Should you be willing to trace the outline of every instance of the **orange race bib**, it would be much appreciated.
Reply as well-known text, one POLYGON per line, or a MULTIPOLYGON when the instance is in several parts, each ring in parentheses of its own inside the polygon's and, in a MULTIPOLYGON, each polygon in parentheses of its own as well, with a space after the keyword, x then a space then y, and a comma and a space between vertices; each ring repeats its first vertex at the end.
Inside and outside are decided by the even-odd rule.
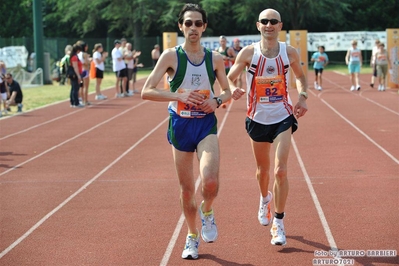
POLYGON ((257 97, 257 102, 261 104, 266 104, 280 102, 287 98, 287 92, 284 77, 284 75, 279 75, 274 77, 256 77, 255 80, 256 93, 257 97))
MULTIPOLYGON (((182 117, 187 118, 201 118, 208 114, 203 111, 202 111, 200 106, 193 105, 184 103, 179 101, 177 105, 177 114, 182 117)), ((210 98, 210 90, 197 90, 198 92, 204 96, 204 100, 206 100, 210 98)), ((181 88, 180 87, 177 91, 178 93, 182 93, 188 91, 188 90, 181 88)))

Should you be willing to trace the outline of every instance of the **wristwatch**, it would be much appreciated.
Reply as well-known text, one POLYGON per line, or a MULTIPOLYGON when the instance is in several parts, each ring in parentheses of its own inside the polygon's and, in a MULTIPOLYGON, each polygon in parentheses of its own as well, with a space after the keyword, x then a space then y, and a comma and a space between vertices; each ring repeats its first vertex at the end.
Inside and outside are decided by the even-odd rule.
POLYGON ((308 99, 308 95, 307 92, 302 91, 302 92, 299 93, 300 97, 301 95, 304 96, 305 99, 308 99))
POLYGON ((223 102, 221 101, 223 100, 218 97, 214 97, 213 99, 215 99, 217 103, 217 107, 218 109, 223 102))

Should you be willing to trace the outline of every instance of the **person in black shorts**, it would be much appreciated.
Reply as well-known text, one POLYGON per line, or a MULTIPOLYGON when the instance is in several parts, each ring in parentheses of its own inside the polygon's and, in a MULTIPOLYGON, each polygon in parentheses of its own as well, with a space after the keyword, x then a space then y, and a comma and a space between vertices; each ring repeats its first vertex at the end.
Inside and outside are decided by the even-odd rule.
POLYGON ((7 73, 5 77, 6 80, 9 88, 10 94, 10 99, 6 102, 7 106, 7 107, 12 106, 16 106, 18 107, 17 112, 22 112, 22 107, 23 107, 22 103, 23 99, 23 94, 20 86, 18 82, 14 80, 11 73, 7 73))

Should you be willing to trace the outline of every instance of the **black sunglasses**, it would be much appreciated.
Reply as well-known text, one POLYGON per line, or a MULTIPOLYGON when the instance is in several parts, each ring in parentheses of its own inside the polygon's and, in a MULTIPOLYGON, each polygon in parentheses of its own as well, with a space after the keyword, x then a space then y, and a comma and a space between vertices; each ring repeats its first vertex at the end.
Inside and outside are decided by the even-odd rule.
MULTIPOLYGON (((201 27, 205 24, 204 23, 203 21, 198 20, 194 22, 194 25, 197 27, 201 27)), ((191 27, 193 25, 193 21, 189 20, 186 20, 184 23, 185 26, 187 27, 191 27)))
POLYGON ((270 21, 271 25, 275 25, 282 21, 280 21, 276 19, 269 19, 271 20, 267 19, 262 19, 258 21, 264 25, 267 25, 270 21))

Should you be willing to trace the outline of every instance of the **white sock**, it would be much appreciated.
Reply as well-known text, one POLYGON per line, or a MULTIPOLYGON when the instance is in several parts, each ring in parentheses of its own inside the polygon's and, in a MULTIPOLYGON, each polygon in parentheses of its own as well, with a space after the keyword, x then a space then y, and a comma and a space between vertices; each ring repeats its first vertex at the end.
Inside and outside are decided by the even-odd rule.
POLYGON ((268 195, 266 197, 262 197, 263 203, 268 203, 270 200, 270 196, 268 192, 268 195))

